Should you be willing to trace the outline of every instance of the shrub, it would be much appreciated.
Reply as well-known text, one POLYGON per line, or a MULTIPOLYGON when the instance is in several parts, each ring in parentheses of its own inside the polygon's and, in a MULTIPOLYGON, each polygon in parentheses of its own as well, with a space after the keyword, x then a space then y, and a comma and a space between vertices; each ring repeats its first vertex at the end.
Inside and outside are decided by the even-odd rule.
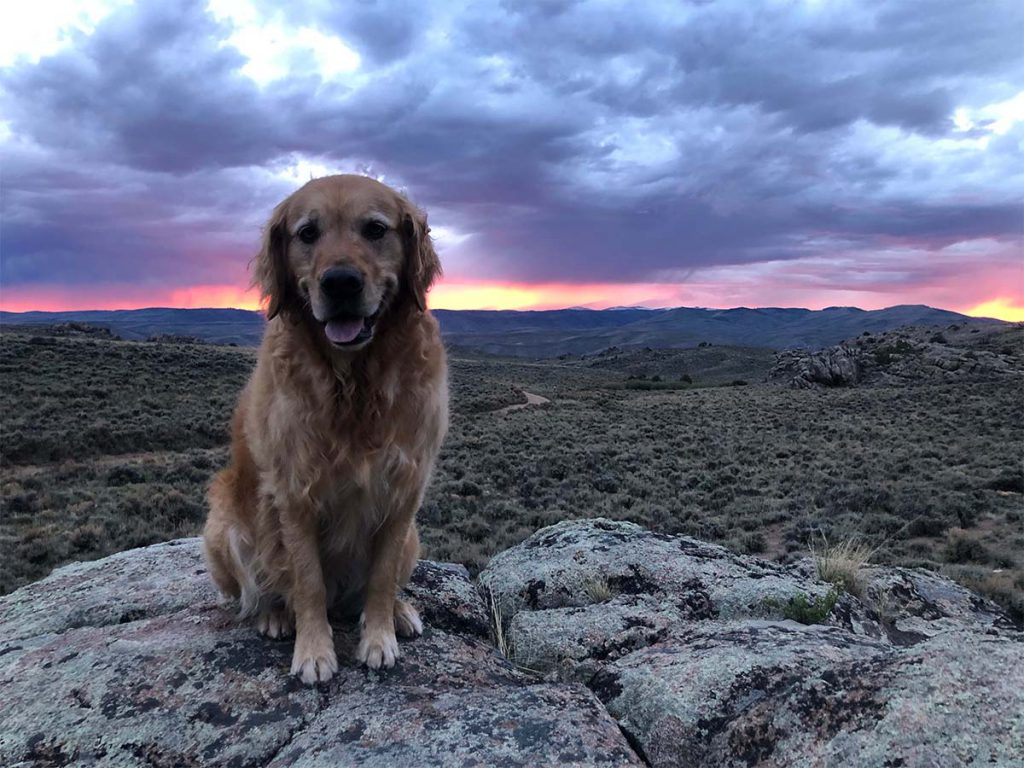
POLYGON ((959 564, 968 563, 988 563, 992 561, 992 553, 982 542, 972 536, 962 529, 954 528, 947 533, 947 540, 944 554, 947 562, 959 564))
POLYGON ((129 465, 122 465, 112 468, 107 475, 107 484, 112 487, 117 487, 132 484, 138 484, 146 481, 146 475, 137 467, 129 465))
POLYGON ((935 537, 943 535, 950 526, 948 522, 939 518, 924 515, 916 517, 907 524, 906 531, 907 536, 912 537, 935 537))
POLYGON ((988 483, 988 487, 993 490, 1010 493, 1024 494, 1024 472, 1019 469, 1004 469, 988 483))
POLYGON ((742 552, 748 554, 760 554, 765 552, 767 548, 767 542, 763 533, 759 531, 744 533, 739 539, 737 549, 742 552))
POLYGON ((820 624, 827 620, 838 600, 839 594, 838 590, 833 588, 825 595, 819 598, 810 597, 803 593, 798 593, 783 605, 770 598, 765 601, 766 606, 773 609, 781 609, 785 618, 807 625, 820 624))

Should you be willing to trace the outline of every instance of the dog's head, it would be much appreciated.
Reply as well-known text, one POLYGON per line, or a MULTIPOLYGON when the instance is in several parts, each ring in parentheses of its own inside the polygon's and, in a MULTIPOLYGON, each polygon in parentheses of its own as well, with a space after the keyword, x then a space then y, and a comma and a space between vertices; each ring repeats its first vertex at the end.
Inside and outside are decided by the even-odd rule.
POLYGON ((268 305, 268 319, 281 314, 297 319, 307 312, 336 349, 358 350, 373 339, 375 324, 382 314, 409 302, 424 312, 427 291, 440 272, 440 265, 431 241, 425 215, 394 190, 368 177, 343 175, 312 180, 277 206, 266 228, 261 249, 255 260, 254 279, 268 305))

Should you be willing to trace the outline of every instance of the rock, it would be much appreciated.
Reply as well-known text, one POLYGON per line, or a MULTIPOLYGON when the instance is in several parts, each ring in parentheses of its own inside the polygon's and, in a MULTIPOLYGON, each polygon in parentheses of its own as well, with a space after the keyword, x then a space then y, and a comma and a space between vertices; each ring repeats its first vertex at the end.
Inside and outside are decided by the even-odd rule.
POLYGON ((861 356, 856 349, 839 344, 839 346, 815 352, 788 351, 779 354, 775 365, 768 374, 769 380, 786 380, 791 386, 799 388, 850 386, 859 382, 862 368, 861 356))
POLYGON ((587 606, 554 608, 538 611, 520 611, 512 616, 507 633, 511 647, 511 654, 519 666, 540 673, 555 671, 555 663, 561 678, 589 681, 607 660, 618 658, 633 650, 651 645, 667 635, 669 629, 684 620, 679 609, 654 596, 620 595, 605 602, 587 606))
MULTIPOLYGON (((687 537, 654 533, 632 523, 599 519, 563 522, 539 531, 522 543, 495 556, 478 579, 509 626, 508 638, 520 664, 546 673, 557 668, 584 682, 593 664, 577 672, 573 662, 613 659, 635 647, 641 638, 656 638, 680 622, 750 618, 785 619, 792 599, 802 595, 810 601, 826 601, 834 587, 768 561, 735 554, 726 548, 687 537)), ((824 621, 867 636, 884 637, 884 628, 868 609, 844 594, 824 621)))
POLYGON ((823 350, 789 350, 779 353, 767 376, 768 381, 799 388, 850 386, 861 384, 883 384, 895 381, 914 382, 952 382, 970 378, 974 380, 1000 380, 1009 377, 1024 381, 1024 323, 983 326, 952 326, 938 334, 934 328, 906 327, 876 335, 866 335, 823 350))
POLYGON ((1016 627, 1001 609, 967 589, 948 579, 924 570, 894 567, 867 566, 864 570, 864 600, 875 608, 889 638, 895 643, 903 645, 916 643, 941 633, 966 629, 984 633, 990 630, 1012 630, 1016 627))
POLYGON ((805 562, 786 568, 685 537, 656 534, 629 523, 598 520, 564 522, 537 532, 523 543, 494 557, 479 580, 499 610, 513 659, 554 679, 581 680, 601 698, 643 757, 652 765, 678 766, 789 765, 898 766, 1013 765, 1024 753, 1024 640, 999 608, 940 576, 908 569, 872 567, 865 570, 863 600, 845 594, 826 601, 834 587, 819 582, 805 562))
POLYGON ((218 599, 195 539, 184 539, 118 553, 97 561, 72 564, 56 570, 46 579, 25 586, 0 600, 0 638, 7 642, 50 634, 58 634, 79 627, 116 625, 167 614, 192 606, 214 604, 218 599))
POLYGON ((421 609, 427 626, 424 637, 401 643, 403 656, 394 670, 371 674, 350 661, 358 633, 353 624, 335 623, 335 639, 342 665, 336 678, 320 688, 306 687, 287 674, 292 642, 265 640, 218 602, 199 554, 198 539, 189 539, 119 554, 104 560, 67 567, 0 600, 0 765, 229 765, 236 766, 397 765, 639 765, 640 761, 594 694, 581 685, 539 681, 512 666, 491 644, 487 610, 463 568, 420 562, 408 592, 421 609))
POLYGON ((1024 678, 1021 642, 964 632, 941 635, 905 653, 833 627, 747 622, 699 627, 609 665, 592 684, 653 766, 826 765, 859 766, 908 766, 1019 765, 1024 752, 1024 678))
POLYGON ((63 569, 0 600, 0 764, 153 766, 522 765, 789 766, 793 765, 898 766, 1020 765, 1024 750, 1024 637, 996 606, 936 574, 905 568, 865 567, 858 598, 818 580, 810 560, 782 566, 683 536, 658 534, 629 523, 598 519, 559 523, 494 558, 475 586, 462 566, 420 562, 406 592, 421 610, 427 628, 422 638, 401 642, 402 656, 395 669, 371 673, 351 662, 358 629, 351 623, 332 621, 342 669, 328 685, 308 688, 287 674, 293 644, 264 639, 223 605, 210 585, 196 539, 178 540, 63 569), (492 609, 512 661, 492 643, 492 609))

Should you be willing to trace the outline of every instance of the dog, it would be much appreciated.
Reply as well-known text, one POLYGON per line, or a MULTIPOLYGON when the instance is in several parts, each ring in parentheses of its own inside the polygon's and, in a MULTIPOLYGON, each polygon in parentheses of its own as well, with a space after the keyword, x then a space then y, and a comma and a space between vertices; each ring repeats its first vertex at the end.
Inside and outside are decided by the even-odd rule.
POLYGON ((397 596, 417 563, 419 542, 415 519, 448 426, 447 362, 437 322, 427 309, 426 293, 441 270, 424 214, 399 193, 369 177, 342 175, 313 179, 278 205, 265 229, 262 246, 254 261, 254 281, 267 305, 268 320, 255 368, 233 412, 230 465, 215 476, 208 491, 209 512, 202 539, 211 577, 222 594, 240 601, 241 616, 256 616, 257 629, 273 639, 296 633, 291 672, 307 684, 328 681, 339 668, 327 611, 334 605, 362 611, 356 660, 373 669, 393 666, 400 654, 396 636, 415 637, 423 631, 417 609, 397 596))

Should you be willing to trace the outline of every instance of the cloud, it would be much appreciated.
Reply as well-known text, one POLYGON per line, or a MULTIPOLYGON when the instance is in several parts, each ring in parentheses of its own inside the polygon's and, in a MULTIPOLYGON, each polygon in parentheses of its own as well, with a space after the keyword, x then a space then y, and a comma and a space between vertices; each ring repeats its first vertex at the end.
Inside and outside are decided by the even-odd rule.
MULTIPOLYGON (((851 263, 879 252, 894 253, 922 281, 941 249, 984 239, 1020 248, 1023 175, 1017 162, 1024 137, 1023 65, 1016 33, 1024 19, 1019 3, 936 4, 924 14, 915 3, 796 2, 792 3, 468 3, 428 9, 404 0, 358 3, 300 2, 287 6, 242 0, 167 4, 148 1, 102 9, 57 25, 45 50, 0 64, 5 180, 2 279, 6 287, 120 282, 169 288, 241 283, 262 222, 274 203, 312 172, 366 171, 408 191, 450 235, 442 244, 447 273, 458 279, 550 283, 648 283, 663 276, 768 263, 804 262, 857 286, 851 263)), ((964 255, 979 269, 995 264, 984 250, 964 255)))

